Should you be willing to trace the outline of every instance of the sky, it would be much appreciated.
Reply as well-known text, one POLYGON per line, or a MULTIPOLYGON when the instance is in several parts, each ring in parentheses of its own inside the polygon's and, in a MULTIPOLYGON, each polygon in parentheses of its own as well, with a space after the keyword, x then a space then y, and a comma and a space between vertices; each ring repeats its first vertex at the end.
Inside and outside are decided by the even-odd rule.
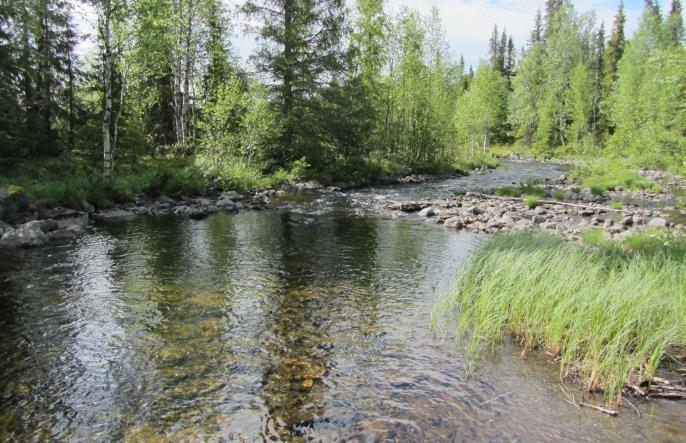
MULTIPOLYGON (((404 6, 415 9, 428 14, 434 6, 438 7, 446 32, 449 44, 455 58, 464 55, 466 64, 476 67, 481 60, 488 56, 488 43, 494 24, 498 24, 499 29, 506 29, 508 34, 512 35, 517 48, 521 48, 526 42, 533 25, 537 9, 544 9, 545 0, 387 0, 387 11, 392 13, 397 12, 404 6)), ((610 31, 619 0, 572 0, 577 12, 595 11, 597 20, 605 23, 607 35, 610 31)), ((247 35, 240 30, 240 15, 234 21, 236 28, 234 37, 232 41, 234 53, 244 59, 248 59, 256 45, 253 36, 247 35)), ((644 0, 624 0, 627 19, 625 33, 630 36, 636 30, 644 5, 644 0)), ((91 12, 82 9, 77 21, 83 33, 93 32, 88 22, 94 20, 91 12)), ((241 0, 224 0, 234 12, 241 0)), ((660 0, 663 13, 669 10, 670 0, 660 0)), ((88 42, 84 42, 78 50, 82 53, 87 52, 90 46, 88 42)))
MULTIPOLYGON (((438 7, 446 31, 446 35, 452 52, 455 57, 464 56, 466 64, 475 67, 488 56, 488 42, 495 23, 501 30, 505 28, 508 34, 512 35, 517 48, 521 48, 527 41, 534 22, 535 15, 538 8, 544 9, 545 0, 387 0, 387 9, 391 12, 397 12, 404 6, 428 14, 434 6, 438 7)), ((619 0, 572 0, 577 12, 595 11, 598 22, 604 22, 609 36, 619 0)), ((625 31, 630 36, 638 26, 639 19, 644 7, 644 0, 624 0, 627 21, 625 31)), ((249 56, 255 46, 254 38, 239 33, 234 40, 234 49, 237 54, 244 58, 249 56)), ((660 0, 663 13, 669 10, 671 0, 660 0)))

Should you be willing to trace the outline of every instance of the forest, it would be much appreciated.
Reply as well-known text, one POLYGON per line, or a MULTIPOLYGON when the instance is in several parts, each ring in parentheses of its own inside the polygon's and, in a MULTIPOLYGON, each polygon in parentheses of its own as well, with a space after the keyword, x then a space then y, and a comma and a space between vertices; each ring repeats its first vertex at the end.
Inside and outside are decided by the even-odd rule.
POLYGON ((607 159, 606 168, 622 171, 629 167, 652 166, 684 173, 686 166, 686 60, 682 4, 676 0, 663 12, 656 1, 647 0, 638 30, 629 38, 625 35, 625 13, 621 2, 608 30, 591 12, 577 12, 570 1, 549 0, 533 19, 529 40, 520 43, 494 25, 488 56, 473 70, 448 44, 438 9, 426 16, 407 8, 391 15, 383 0, 246 0, 236 12, 220 0, 0 0, 0 184, 17 184, 27 189, 36 200, 51 204, 73 204, 132 198, 140 192, 201 194, 213 189, 259 189, 294 179, 313 178, 330 183, 338 179, 360 184, 381 177, 416 172, 441 173, 497 163, 494 157, 514 152, 530 156, 607 159), (240 25, 259 42, 248 63, 241 61, 230 41, 240 25), (79 34, 75 12, 87 6, 91 11, 93 35, 79 34), (93 43, 84 54, 77 50, 86 38, 93 43))

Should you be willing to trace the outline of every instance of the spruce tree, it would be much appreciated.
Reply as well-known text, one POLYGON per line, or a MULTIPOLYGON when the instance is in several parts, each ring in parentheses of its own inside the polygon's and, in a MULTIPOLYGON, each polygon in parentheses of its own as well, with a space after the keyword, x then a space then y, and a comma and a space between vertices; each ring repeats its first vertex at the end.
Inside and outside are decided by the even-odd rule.
POLYGON ((281 144, 280 162, 285 163, 304 156, 312 163, 321 161, 322 126, 320 119, 325 112, 326 104, 320 100, 328 79, 336 76, 343 68, 340 41, 344 17, 344 0, 314 0, 303 2, 295 0, 249 0, 242 9, 261 23, 259 34, 262 44, 255 57, 257 69, 270 78, 283 125, 281 144))
POLYGON ((624 53, 626 43, 625 39, 624 30, 626 18, 624 11, 623 1, 620 1, 615 17, 611 36, 607 44, 604 57, 604 62, 603 85, 606 94, 608 93, 617 79, 617 72, 618 64, 624 53))
POLYGON ((544 37, 547 38, 554 32, 553 28, 555 15, 559 12, 563 4, 563 0, 546 0, 545 24, 544 37))
POLYGON ((533 47, 534 46, 542 42, 543 32, 543 24, 541 11, 539 7, 535 18, 534 27, 531 32, 529 41, 529 45, 533 47))
POLYGON ((665 24, 666 26, 666 35, 669 42, 674 45, 678 45, 682 44, 684 35, 683 10, 680 0, 672 0, 670 12, 665 24))

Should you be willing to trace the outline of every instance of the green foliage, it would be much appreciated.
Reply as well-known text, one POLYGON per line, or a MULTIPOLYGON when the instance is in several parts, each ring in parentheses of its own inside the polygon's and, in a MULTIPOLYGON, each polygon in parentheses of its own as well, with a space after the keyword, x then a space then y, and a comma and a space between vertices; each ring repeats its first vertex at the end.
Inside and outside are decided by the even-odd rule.
POLYGON ((521 197, 522 195, 539 197, 543 197, 545 194, 545 190, 539 186, 540 180, 530 179, 529 180, 520 182, 518 185, 507 186, 496 189, 495 194, 499 196, 512 197, 521 197))
POLYGON ((593 231, 585 236, 596 248, 591 249, 542 234, 530 233, 499 235, 488 241, 459 274, 456 290, 436 306, 434 324, 459 305, 460 312, 457 324, 458 337, 470 337, 467 346, 471 367, 486 347, 494 348, 504 335, 513 335, 526 350, 541 349, 560 356, 561 372, 579 377, 588 390, 603 389, 609 404, 618 405, 625 381, 649 380, 655 375, 658 366, 673 349, 686 349, 686 243, 663 232, 649 232, 636 235, 622 243, 606 241, 593 231))
POLYGON ((530 195, 525 198, 523 202, 526 207, 530 208, 536 208, 540 200, 540 196, 530 195))
POLYGON ((659 190, 659 185, 640 176, 635 165, 630 162, 622 160, 609 159, 605 158, 587 162, 586 166, 578 168, 572 172, 571 176, 580 179, 585 186, 591 189, 591 192, 597 195, 601 195, 606 191, 612 191, 621 188, 627 190, 635 190, 639 189, 648 190, 659 190))
POLYGON ((469 150, 472 156, 477 149, 482 149, 485 155, 491 142, 503 129, 506 119, 506 108, 508 91, 507 80, 489 64, 481 64, 477 70, 469 89, 458 100, 455 121, 459 145, 469 150))
POLYGON ((624 203, 621 201, 614 201, 610 202, 610 207, 614 209, 621 209, 624 207, 624 203))
POLYGON ((553 195, 553 198, 559 201, 563 201, 566 199, 566 195, 565 192, 561 191, 557 190, 559 191, 554 191, 552 195, 553 195))

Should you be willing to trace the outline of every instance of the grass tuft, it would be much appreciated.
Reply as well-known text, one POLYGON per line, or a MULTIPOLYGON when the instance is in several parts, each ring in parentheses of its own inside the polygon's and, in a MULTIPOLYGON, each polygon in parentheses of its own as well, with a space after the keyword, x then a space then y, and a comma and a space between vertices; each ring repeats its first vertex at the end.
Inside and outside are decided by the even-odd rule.
POLYGON ((531 179, 524 182, 520 182, 518 185, 506 186, 496 189, 495 194, 499 196, 510 197, 521 197, 522 195, 543 197, 545 193, 545 190, 539 186, 540 181, 531 179))
POLYGON ((609 405, 619 404, 625 381, 651 380, 659 366, 671 353, 686 350, 686 240, 676 240, 666 231, 649 231, 636 235, 621 243, 603 239, 593 230, 585 238, 594 248, 568 242, 545 234, 529 232, 496 236, 485 243, 459 275, 456 290, 436 306, 433 320, 459 309, 457 328, 459 338, 470 337, 467 343, 470 370, 485 348, 494 348, 504 335, 514 336, 526 350, 542 349, 560 356, 561 373, 577 376, 587 390, 603 389, 609 405))
POLYGON ((566 199, 566 195, 565 192, 561 191, 557 190, 559 191, 554 191, 552 195, 553 195, 553 198, 559 201, 563 201, 566 199))
POLYGON ((540 200, 540 197, 532 195, 531 195, 527 197, 526 197, 523 202, 528 208, 535 208, 538 204, 540 200))

